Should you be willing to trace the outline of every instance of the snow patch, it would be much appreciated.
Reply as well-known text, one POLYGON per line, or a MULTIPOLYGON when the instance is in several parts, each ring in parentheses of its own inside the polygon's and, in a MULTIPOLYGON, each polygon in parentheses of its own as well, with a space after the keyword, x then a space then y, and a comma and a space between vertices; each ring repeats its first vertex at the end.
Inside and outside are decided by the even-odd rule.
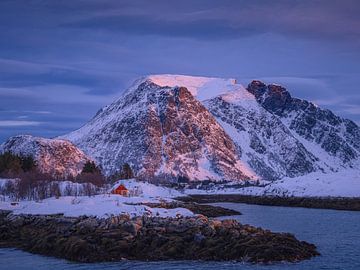
POLYGON ((179 75, 164 74, 160 75, 151 75, 145 78, 160 86, 177 87, 186 87, 191 93, 195 97, 199 100, 202 101, 227 92, 235 87, 236 83, 236 79, 229 79, 210 77, 191 76, 183 75, 179 75))

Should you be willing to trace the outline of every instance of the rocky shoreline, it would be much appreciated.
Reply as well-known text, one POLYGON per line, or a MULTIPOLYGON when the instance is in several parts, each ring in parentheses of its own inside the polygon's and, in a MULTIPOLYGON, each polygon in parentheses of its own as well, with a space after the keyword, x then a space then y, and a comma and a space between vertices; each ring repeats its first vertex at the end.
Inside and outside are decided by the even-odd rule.
POLYGON ((224 208, 222 207, 209 205, 196 203, 194 202, 187 202, 174 201, 170 202, 150 203, 142 203, 142 205, 144 205, 148 206, 152 208, 163 208, 168 209, 181 208, 185 208, 191 211, 196 214, 200 214, 209 217, 217 217, 226 216, 241 215, 241 212, 235 210, 224 208))
POLYGON ((169 218, 150 217, 144 216, 131 219, 128 215, 115 216, 105 219, 84 216, 80 217, 65 217, 61 215, 15 215, 8 211, 0 211, 0 247, 14 247, 34 253, 62 258, 79 262, 96 262, 130 260, 205 260, 224 261, 231 260, 255 263, 288 262, 296 262, 319 255, 314 245, 296 239, 293 235, 286 233, 275 233, 263 229, 241 224, 234 220, 222 220, 210 219, 202 215, 193 217, 169 218))
POLYGON ((250 195, 230 194, 226 194, 206 195, 201 194, 197 195, 191 195, 184 197, 179 197, 175 199, 187 203, 209 203, 224 202, 243 203, 261 205, 275 206, 298 207, 310 208, 323 209, 346 210, 351 211, 360 211, 360 198, 331 197, 291 197, 269 196, 254 196, 250 195))

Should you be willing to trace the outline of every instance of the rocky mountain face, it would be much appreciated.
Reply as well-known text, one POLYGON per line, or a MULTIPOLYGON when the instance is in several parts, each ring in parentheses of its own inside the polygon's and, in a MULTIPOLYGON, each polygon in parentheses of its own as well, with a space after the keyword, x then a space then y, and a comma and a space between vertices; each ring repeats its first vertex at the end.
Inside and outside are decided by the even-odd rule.
POLYGON ((9 152, 22 156, 32 156, 36 162, 38 169, 42 172, 56 177, 63 178, 70 176, 75 176, 81 172, 85 163, 91 159, 84 154, 81 150, 68 141, 56 139, 48 139, 26 135, 18 135, 10 138, 0 146, 0 153, 9 152))
POLYGON ((19 153, 31 153, 45 170, 55 170, 51 173, 64 173, 77 174, 88 157, 95 160, 106 175, 111 175, 119 171, 125 162, 130 164, 137 177, 148 180, 173 181, 181 179, 198 180, 233 180, 256 179, 275 180, 287 177, 297 177, 316 172, 324 173, 333 172, 346 168, 360 169, 360 129, 354 122, 334 115, 331 111, 322 109, 310 102, 292 97, 285 88, 274 84, 267 85, 259 81, 253 81, 245 88, 232 79, 208 78, 177 75, 153 75, 138 79, 118 100, 103 108, 87 123, 79 129, 54 140, 23 136, 18 136, 10 139, 1 147, 19 153))
POLYGON ((91 121, 81 128, 62 137, 71 141, 100 164, 107 174, 115 173, 125 163, 129 163, 140 178, 176 180, 180 175, 192 180, 238 180, 259 178, 269 180, 300 176, 319 171, 325 173, 348 167, 359 168, 359 127, 351 121, 343 119, 326 110, 320 109, 310 102, 293 98, 285 88, 274 84, 266 85, 259 81, 252 81, 246 89, 231 79, 207 78, 176 75, 152 75, 138 80, 114 103, 101 109, 91 121))
POLYGON ((138 80, 120 99, 102 109, 90 122, 80 129, 63 137, 73 142, 91 156, 97 160, 107 174, 115 173, 125 163, 129 163, 140 177, 148 179, 158 178, 172 180, 182 175, 192 180, 202 180, 206 179, 221 180, 254 179, 258 178, 273 180, 285 177, 295 177, 318 171, 324 172, 335 171, 342 167, 351 166, 358 166, 359 128, 352 121, 341 119, 329 111, 320 109, 310 102, 293 98, 285 88, 275 85, 266 85, 259 81, 253 81, 246 89, 233 80, 175 75, 154 75, 138 80))
POLYGON ((225 94, 211 99, 205 102, 206 106, 224 128, 231 136, 238 148, 242 153, 241 159, 246 161, 249 165, 262 179, 273 180, 288 176, 293 177, 312 172, 321 168, 318 163, 318 158, 310 152, 296 139, 282 122, 264 109, 258 106, 254 97, 245 90, 240 88, 236 93, 225 94))
POLYGON ((158 85, 149 79, 146 79, 138 85, 128 90, 123 97, 103 109, 87 124, 78 130, 63 137, 74 142, 78 147, 97 160, 107 174, 112 174, 118 171, 124 163, 129 163, 139 178, 175 181, 179 176, 194 180, 212 179, 217 180, 225 179, 230 180, 254 178, 255 173, 240 160, 236 146, 233 141, 211 114, 185 87, 166 87, 158 85))
POLYGON ((247 90, 254 95, 259 104, 269 112, 273 113, 307 149, 311 149, 313 153, 319 157, 325 167, 330 167, 333 171, 340 167, 348 166, 352 167, 359 166, 360 144, 360 129, 353 121, 336 116, 329 110, 325 110, 308 101, 291 97, 290 93, 282 86, 272 84, 266 85, 259 81, 253 81, 248 86, 247 90))

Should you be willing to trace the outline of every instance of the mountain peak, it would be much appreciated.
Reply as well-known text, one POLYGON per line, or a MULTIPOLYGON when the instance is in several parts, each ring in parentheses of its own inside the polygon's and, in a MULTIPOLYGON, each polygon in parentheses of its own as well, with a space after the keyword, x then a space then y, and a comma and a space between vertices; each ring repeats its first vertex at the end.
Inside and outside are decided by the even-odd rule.
POLYGON ((136 81, 139 82, 149 81, 159 86, 164 87, 185 87, 189 90, 191 94, 199 100, 205 100, 213 97, 227 92, 235 87, 239 86, 235 79, 229 78, 206 77, 198 76, 179 75, 173 74, 153 74, 136 81))
POLYGON ((288 90, 284 87, 280 85, 276 84, 271 84, 267 85, 259 80, 254 80, 248 85, 247 90, 254 95, 257 100, 267 109, 275 113, 280 113, 292 102, 292 98, 288 90))

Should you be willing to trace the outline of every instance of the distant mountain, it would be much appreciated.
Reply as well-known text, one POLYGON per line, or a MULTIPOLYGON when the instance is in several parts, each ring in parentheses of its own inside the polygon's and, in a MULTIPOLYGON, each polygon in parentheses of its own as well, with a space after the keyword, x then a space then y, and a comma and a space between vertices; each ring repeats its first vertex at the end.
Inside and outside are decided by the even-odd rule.
MULTIPOLYGON (((331 111, 322 109, 310 102, 292 97, 285 88, 274 84, 267 85, 259 81, 253 81, 245 88, 233 79, 210 78, 175 75, 151 75, 137 80, 118 100, 103 108, 87 123, 79 129, 58 138, 69 140, 87 155, 96 161, 108 176, 120 170, 123 164, 129 163, 139 178, 150 180, 176 181, 180 179, 199 180, 233 180, 258 179, 273 180, 303 176, 315 173, 329 173, 348 168, 360 172, 360 129, 354 122, 334 115, 331 111)), ((20 145, 17 149, 25 148, 20 145)))
POLYGON ((0 153, 9 152, 23 156, 31 156, 35 159, 38 168, 41 172, 49 174, 56 177, 63 178, 70 176, 76 176, 81 172, 85 163, 91 159, 69 141, 54 139, 48 139, 26 135, 18 135, 10 138, 0 146, 0 153))

